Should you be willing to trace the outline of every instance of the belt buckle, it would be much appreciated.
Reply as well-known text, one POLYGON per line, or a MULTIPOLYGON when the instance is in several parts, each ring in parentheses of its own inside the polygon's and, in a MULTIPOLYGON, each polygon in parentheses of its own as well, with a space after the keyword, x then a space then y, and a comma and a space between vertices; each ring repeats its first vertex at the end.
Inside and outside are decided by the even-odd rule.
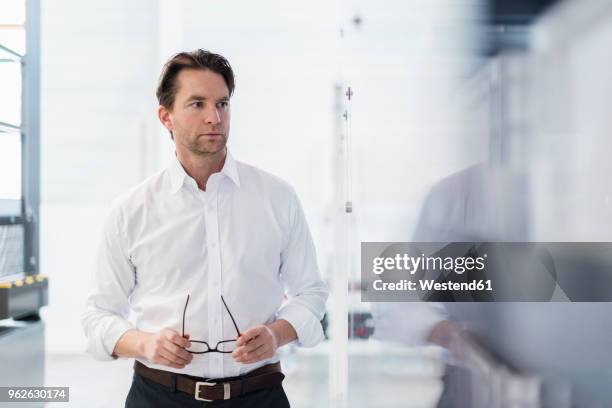
MULTIPOLYGON (((212 402, 215 400, 211 400, 205 399, 200 397, 200 386, 209 386, 209 387, 217 385, 217 383, 213 382, 196 382, 194 395, 196 400, 207 402, 212 402)), ((224 395, 223 399, 225 400, 230 399, 230 384, 228 383, 222 383, 223 385, 224 391, 224 395)))

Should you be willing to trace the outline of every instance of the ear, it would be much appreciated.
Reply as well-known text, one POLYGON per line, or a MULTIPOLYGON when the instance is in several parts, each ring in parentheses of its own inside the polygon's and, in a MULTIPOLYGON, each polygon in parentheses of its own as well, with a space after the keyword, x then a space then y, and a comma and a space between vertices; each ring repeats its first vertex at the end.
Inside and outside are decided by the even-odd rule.
POLYGON ((171 112, 167 110, 164 106, 160 105, 157 111, 158 117, 161 123, 171 132, 175 129, 174 128, 172 120, 171 112))

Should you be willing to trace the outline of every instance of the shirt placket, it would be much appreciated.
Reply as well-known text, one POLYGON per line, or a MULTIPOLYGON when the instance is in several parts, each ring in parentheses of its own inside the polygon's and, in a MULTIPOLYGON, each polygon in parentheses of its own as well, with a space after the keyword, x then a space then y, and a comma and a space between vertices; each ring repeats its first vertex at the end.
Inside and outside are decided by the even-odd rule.
MULTIPOLYGON (((221 255, 219 242, 219 225, 218 210, 219 178, 214 175, 212 175, 207 184, 207 190, 204 194, 205 198, 206 240, 208 252, 208 288, 207 292, 208 304, 208 336, 210 347, 215 347, 218 341, 223 340, 222 320, 221 283, 221 255)), ((208 353, 210 378, 219 378, 223 377, 223 354, 219 353, 208 353)))

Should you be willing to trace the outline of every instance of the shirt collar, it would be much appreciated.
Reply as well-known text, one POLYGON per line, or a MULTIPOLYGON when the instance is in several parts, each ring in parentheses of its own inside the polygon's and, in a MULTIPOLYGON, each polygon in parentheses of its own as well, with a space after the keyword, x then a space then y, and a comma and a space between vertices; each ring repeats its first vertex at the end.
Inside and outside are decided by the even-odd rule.
MULTIPOLYGON (((175 153, 172 162, 168 168, 170 176, 171 193, 176 193, 183 185, 186 179, 190 177, 185 171, 175 153)), ((230 152, 227 149, 224 165, 220 172, 232 180, 237 187, 240 187, 240 181, 236 162, 230 152)))
POLYGON ((237 187, 240 187, 240 181, 236 162, 230 152, 227 150, 225 162, 221 172, 231 179, 237 187))

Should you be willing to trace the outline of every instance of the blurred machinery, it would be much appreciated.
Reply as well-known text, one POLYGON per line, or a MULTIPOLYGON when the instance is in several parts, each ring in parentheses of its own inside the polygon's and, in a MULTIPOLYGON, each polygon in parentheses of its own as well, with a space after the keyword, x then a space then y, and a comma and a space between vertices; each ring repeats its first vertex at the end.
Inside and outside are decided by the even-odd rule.
POLYGON ((0 386, 42 386, 44 382, 44 324, 39 317, 39 309, 47 303, 48 279, 39 274, 39 203, 40 199, 39 176, 40 34, 40 5, 38 0, 15 3, 20 7, 25 7, 25 24, 3 24, 0 33, 0 66, 3 91, 0 102, 0 142, 2 147, 0 168, 3 188, 0 192, 0 362, 0 386), (21 86, 15 89, 15 83, 21 86))

